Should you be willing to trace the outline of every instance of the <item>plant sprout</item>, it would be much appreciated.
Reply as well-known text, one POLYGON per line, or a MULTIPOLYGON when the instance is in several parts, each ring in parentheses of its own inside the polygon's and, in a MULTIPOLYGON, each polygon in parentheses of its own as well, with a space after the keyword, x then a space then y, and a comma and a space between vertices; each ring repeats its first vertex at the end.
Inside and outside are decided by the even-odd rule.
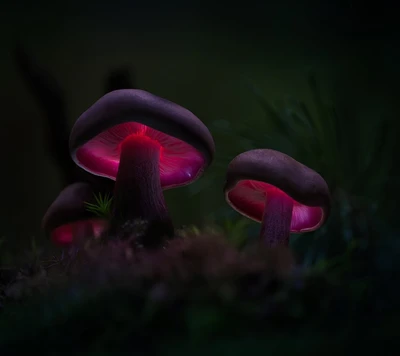
POLYGON ((111 207, 113 199, 113 198, 109 193, 103 194, 100 191, 98 194, 94 194, 95 203, 85 202, 86 210, 102 218, 106 218, 107 219, 110 217, 111 213, 111 207))

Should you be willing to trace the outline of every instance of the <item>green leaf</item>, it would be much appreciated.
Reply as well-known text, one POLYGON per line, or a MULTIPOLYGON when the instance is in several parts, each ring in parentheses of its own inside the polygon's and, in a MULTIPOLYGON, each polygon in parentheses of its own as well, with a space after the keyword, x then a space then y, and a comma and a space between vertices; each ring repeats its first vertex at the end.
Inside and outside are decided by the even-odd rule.
POLYGON ((96 195, 97 194, 94 194, 94 198, 95 202, 94 203, 86 202, 85 203, 86 210, 102 218, 109 218, 111 214, 111 209, 113 197, 111 197, 108 193, 103 195, 101 192, 96 195))

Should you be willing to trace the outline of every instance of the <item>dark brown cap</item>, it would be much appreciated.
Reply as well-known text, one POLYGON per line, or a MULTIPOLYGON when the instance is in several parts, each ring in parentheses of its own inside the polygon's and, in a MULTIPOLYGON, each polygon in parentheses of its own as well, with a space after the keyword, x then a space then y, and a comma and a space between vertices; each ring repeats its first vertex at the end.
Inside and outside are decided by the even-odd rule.
POLYGON ((62 190, 54 201, 50 206, 44 216, 42 222, 42 226, 46 231, 50 231, 62 225, 75 221, 93 218, 93 214, 87 210, 84 203, 93 201, 93 193, 91 187, 85 183, 75 183, 68 186, 62 190))
MULTIPOLYGON (((211 133, 201 120, 188 110, 172 102, 142 90, 132 89, 124 89, 111 92, 102 97, 78 118, 70 134, 70 150, 72 158, 78 165, 94 174, 114 178, 114 173, 104 172, 105 168, 90 168, 84 161, 107 159, 103 150, 102 157, 93 154, 93 149, 87 145, 89 141, 92 141, 101 134, 121 124, 128 123, 135 123, 145 125, 164 134, 163 139, 171 138, 180 140, 196 149, 203 158, 204 163, 200 169, 196 165, 196 170, 203 169, 210 164, 214 156, 215 146, 211 133), (79 159, 79 150, 86 144, 85 159, 79 159)), ((113 140, 110 144, 113 153, 119 140, 125 139, 117 134, 113 136, 113 140)), ((187 165, 191 163, 190 158, 185 158, 187 165)), ((104 146, 104 136, 102 142, 104 146)))
MULTIPOLYGON (((314 230, 323 224, 329 215, 331 204, 330 192, 326 182, 318 173, 287 155, 271 149, 255 149, 240 154, 232 160, 228 167, 224 191, 228 203, 243 214, 257 221, 261 221, 263 206, 262 199, 268 196, 268 189, 276 187, 294 200, 293 215, 292 219, 307 220, 307 214, 313 214, 313 223, 307 227, 303 226, 292 231, 297 232, 314 230), (235 203, 235 200, 241 201, 239 210, 235 203), (251 181, 244 187, 243 181, 251 181), (246 206, 249 206, 250 213, 246 211, 246 206), (261 182, 266 184, 259 184, 250 182, 261 182), (256 189, 259 194, 252 194, 256 189), (319 216, 318 223, 315 221, 319 216), (315 208, 319 211, 317 215, 315 208)), ((296 221, 292 225, 296 226, 296 221)))

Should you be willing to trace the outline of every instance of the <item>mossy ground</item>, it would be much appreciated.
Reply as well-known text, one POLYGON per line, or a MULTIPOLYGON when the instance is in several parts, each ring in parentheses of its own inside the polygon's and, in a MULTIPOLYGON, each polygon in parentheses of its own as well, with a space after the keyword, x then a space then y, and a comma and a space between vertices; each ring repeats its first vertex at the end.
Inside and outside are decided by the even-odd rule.
POLYGON ((187 233, 172 240, 163 248, 152 250, 132 246, 126 242, 110 242, 104 245, 92 240, 76 254, 35 264, 21 270, 2 270, 1 280, 0 355, 10 355, 31 349, 40 354, 51 354, 85 352, 85 354, 180 355, 220 354, 224 352, 234 355, 275 353, 280 355, 319 354, 353 354, 366 351, 380 351, 383 343, 389 355, 390 342, 394 343, 396 316, 393 312, 382 314, 376 307, 376 291, 373 281, 365 282, 365 278, 355 279, 337 265, 306 269, 299 267, 291 251, 286 248, 269 249, 257 242, 239 250, 223 235, 208 233, 187 233))

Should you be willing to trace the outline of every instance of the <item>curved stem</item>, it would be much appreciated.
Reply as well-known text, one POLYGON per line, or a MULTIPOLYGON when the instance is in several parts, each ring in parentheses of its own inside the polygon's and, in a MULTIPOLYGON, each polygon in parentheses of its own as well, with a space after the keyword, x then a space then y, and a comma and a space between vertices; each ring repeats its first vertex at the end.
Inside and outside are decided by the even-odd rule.
POLYGON ((172 224, 166 206, 160 180, 159 162, 160 160, 160 145, 156 142, 145 136, 137 135, 131 135, 122 142, 119 167, 114 190, 114 204, 112 217, 110 223, 110 233, 115 235, 120 238, 128 238, 135 234, 134 227, 136 221, 142 220, 149 224, 149 227, 160 226, 160 233, 167 235, 172 235, 173 231, 172 224))
POLYGON ((293 200, 284 193, 277 189, 269 191, 267 194, 262 223, 260 236, 266 243, 270 247, 281 245, 288 246, 289 244, 290 230, 293 207, 293 200))

